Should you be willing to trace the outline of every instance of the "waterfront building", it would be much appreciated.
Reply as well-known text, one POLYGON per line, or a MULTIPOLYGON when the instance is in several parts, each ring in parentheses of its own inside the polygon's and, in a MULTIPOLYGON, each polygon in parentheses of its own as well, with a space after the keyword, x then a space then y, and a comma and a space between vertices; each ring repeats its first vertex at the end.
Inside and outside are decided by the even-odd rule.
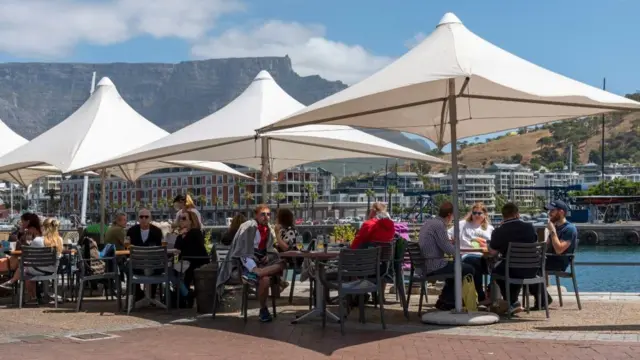
MULTIPOLYGON (((459 198, 465 206, 471 206, 477 202, 483 202, 490 213, 494 213, 495 209, 496 181, 494 174, 486 174, 480 169, 460 169, 458 179, 459 198)), ((445 190, 452 190, 452 179, 451 175, 446 175, 441 180, 441 188, 445 190)))
POLYGON ((494 163, 485 169, 485 174, 493 174, 495 177, 495 193, 503 196, 510 201, 516 203, 522 207, 529 207, 533 206, 535 193, 534 189, 521 189, 535 186, 535 180, 533 172, 529 168, 525 167, 520 164, 508 164, 494 163))
POLYGON ((544 172, 540 171, 534 173, 536 187, 544 187, 544 189, 535 190, 535 195, 542 197, 547 201, 550 201, 554 199, 554 188, 563 187, 574 185, 581 184, 582 180, 580 176, 577 172, 544 172))

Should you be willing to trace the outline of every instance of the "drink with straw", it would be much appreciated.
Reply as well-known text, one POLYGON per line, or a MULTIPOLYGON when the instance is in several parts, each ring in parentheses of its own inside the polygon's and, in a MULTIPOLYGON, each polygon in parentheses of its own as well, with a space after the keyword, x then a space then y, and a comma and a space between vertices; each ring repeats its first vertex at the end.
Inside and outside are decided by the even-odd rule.
POLYGON ((325 247, 324 239, 323 235, 318 235, 316 241, 316 248, 321 251, 326 248, 325 247))
POLYGON ((296 247, 298 251, 302 251, 303 249, 303 237, 301 235, 297 235, 299 236, 296 236, 296 247))

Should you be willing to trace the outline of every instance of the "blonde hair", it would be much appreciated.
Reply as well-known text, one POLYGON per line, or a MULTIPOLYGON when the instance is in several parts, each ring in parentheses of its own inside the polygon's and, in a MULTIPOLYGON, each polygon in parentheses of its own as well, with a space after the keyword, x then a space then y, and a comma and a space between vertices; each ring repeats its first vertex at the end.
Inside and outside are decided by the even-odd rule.
POLYGON ((377 212, 375 213, 386 212, 387 207, 386 204, 385 204, 381 202, 374 202, 371 207, 371 210, 373 210, 377 212))
POLYGON ((60 222, 56 219, 48 218, 43 221, 43 242, 46 247, 51 247, 55 248, 57 253, 61 254, 63 250, 63 240, 59 233, 60 222))
POLYGON ((195 204, 191 196, 187 193, 185 197, 185 209, 193 209, 195 208, 195 204))
POLYGON ((473 216, 472 212, 475 210, 480 210, 485 214, 484 219, 481 225, 481 229, 485 230, 487 229, 489 225, 489 221, 488 212, 486 206, 481 202, 476 202, 471 209, 471 212, 466 216, 464 220, 468 222, 472 222, 473 220, 473 216))
POLYGON ((188 216, 189 220, 191 224, 191 228, 194 228, 201 229, 201 225, 199 220, 198 217, 195 212, 187 210, 182 212, 182 216, 188 216))

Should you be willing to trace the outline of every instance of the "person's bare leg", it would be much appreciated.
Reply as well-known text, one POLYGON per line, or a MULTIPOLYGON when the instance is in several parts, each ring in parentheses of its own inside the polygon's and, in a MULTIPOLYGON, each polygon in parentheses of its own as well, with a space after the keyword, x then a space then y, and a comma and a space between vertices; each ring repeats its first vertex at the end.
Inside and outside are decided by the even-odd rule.
POLYGON ((9 258, 0 258, 0 272, 8 272, 9 270, 9 258))
POLYGON ((282 274, 283 268, 283 264, 273 264, 275 265, 271 265, 261 268, 257 268, 253 269, 253 272, 259 277, 267 277, 275 275, 282 274))
POLYGON ((258 293, 257 295, 261 309, 267 308, 267 303, 269 292, 270 282, 270 278, 268 277, 262 277, 259 279, 258 288, 258 293))

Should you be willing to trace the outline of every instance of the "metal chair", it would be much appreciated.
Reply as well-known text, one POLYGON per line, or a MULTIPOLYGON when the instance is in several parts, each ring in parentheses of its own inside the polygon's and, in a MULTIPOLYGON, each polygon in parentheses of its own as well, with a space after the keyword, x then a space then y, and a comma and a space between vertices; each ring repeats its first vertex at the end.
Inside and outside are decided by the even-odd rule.
MULTIPOLYGON (((349 295, 360 295, 360 313, 361 321, 364 321, 364 295, 368 293, 377 293, 379 297, 380 313, 382 327, 386 330, 386 325, 384 319, 384 312, 383 293, 380 269, 380 263, 381 247, 374 247, 367 249, 342 249, 338 257, 337 281, 328 281, 322 276, 320 280, 325 286, 325 291, 337 290, 340 299, 339 304, 339 311, 341 332, 344 336, 345 311, 343 299, 349 295), (376 280, 368 280, 372 278, 376 280)), ((326 327, 326 302, 324 302, 323 309, 323 327, 326 327)))
MULTIPOLYGON (((546 247, 546 243, 513 243, 509 243, 505 263, 505 276, 493 273, 492 278, 505 281, 507 303, 512 305, 509 288, 511 284, 522 285, 524 289, 525 304, 523 304, 529 313, 529 285, 538 284, 538 295, 542 298, 542 293, 546 283, 545 270, 545 263, 546 259, 545 255, 546 247), (529 278, 514 278, 510 277, 510 269, 529 270, 537 270, 537 274, 529 278)), ((547 319, 549 318, 548 299, 544 295, 544 302, 547 319)), ((511 318, 511 313, 508 313, 508 317, 511 318)))
POLYGON ((562 294, 561 289, 560 278, 571 278, 573 283, 574 292, 579 310, 582 310, 581 304, 577 282, 575 266, 575 254, 566 254, 560 255, 550 254, 546 254, 547 257, 558 257, 568 258, 569 262, 570 270, 569 272, 565 271, 553 270, 546 270, 547 276, 555 276, 555 280, 557 288, 559 304, 561 308, 563 305, 562 294))
MULTIPOLYGON (((375 241, 371 243, 372 247, 380 247, 380 264, 386 264, 384 272, 381 268, 381 280, 390 280, 396 286, 395 276, 393 276, 393 264, 394 260, 395 240, 390 241, 392 242, 381 242, 375 241)), ((378 297, 374 296, 374 306, 377 306, 378 302, 378 297)), ((384 299, 384 290, 381 298, 384 299)))
POLYGON ((25 281, 53 281, 54 285, 54 298, 55 308, 58 308, 58 275, 57 271, 59 262, 55 248, 47 247, 40 247, 22 246, 21 250, 22 252, 19 264, 20 277, 19 302, 19 308, 22 308, 25 281), (28 269, 37 269, 48 268, 55 269, 51 274, 45 275, 32 275, 28 273, 28 269))
POLYGON ((127 293, 126 298, 127 314, 130 314, 130 311, 133 306, 129 306, 129 296, 133 296, 132 292, 134 284, 150 285, 157 284, 166 284, 165 288, 166 310, 170 311, 170 299, 169 292, 170 276, 168 263, 167 248, 163 246, 147 247, 143 247, 131 246, 128 265, 127 293), (139 271, 146 275, 138 275, 139 271))
MULTIPOLYGON (((288 302, 291 305, 293 302, 294 286, 295 288, 296 277, 301 274, 301 267, 297 266, 295 263, 294 266, 291 270, 292 270, 292 277, 290 287, 290 291, 288 302)), ((315 279, 311 278, 309 280, 310 284, 309 307, 312 308, 314 290, 313 292, 314 280, 315 279)), ((307 246, 306 250, 311 251, 315 250, 316 239, 311 239, 307 246)), ((288 268, 286 272, 288 276, 288 268)))
POLYGON ((112 296, 111 286, 115 283, 116 296, 118 311, 121 311, 121 286, 119 269, 116 256, 108 257, 103 257, 98 260, 94 259, 84 259, 82 255, 83 251, 80 247, 77 252, 77 258, 78 270, 77 272, 78 290, 76 312, 81 310, 84 294, 84 286, 86 282, 97 280, 104 280, 106 285, 104 290, 106 299, 109 300, 109 296, 112 296), (101 274, 91 274, 87 275, 87 268, 89 268, 92 261, 105 261, 105 272, 101 274))
POLYGON ((418 316, 421 316, 421 313, 423 301, 423 297, 428 302, 427 288, 426 284, 431 281, 445 281, 454 278, 454 273, 446 274, 429 274, 425 273, 427 258, 424 257, 418 243, 414 242, 408 242, 406 248, 406 252, 409 256, 411 267, 409 277, 409 283, 405 306, 405 313, 408 312, 408 308, 413 287, 414 282, 420 282, 420 290, 418 316), (416 269, 421 269, 420 273, 416 273, 416 269))

